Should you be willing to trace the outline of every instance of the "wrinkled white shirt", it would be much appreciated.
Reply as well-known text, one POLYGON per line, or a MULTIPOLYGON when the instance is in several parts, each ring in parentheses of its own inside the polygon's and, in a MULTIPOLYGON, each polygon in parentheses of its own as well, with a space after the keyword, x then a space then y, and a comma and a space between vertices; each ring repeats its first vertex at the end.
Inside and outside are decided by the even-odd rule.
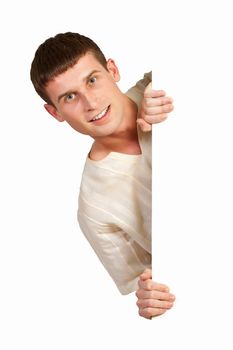
MULTIPOLYGON (((144 133, 137 126, 139 143, 142 151, 141 155, 132 155, 115 152, 110 152, 104 159, 96 161, 87 157, 83 172, 80 188, 79 198, 78 219, 81 230, 89 242, 102 263, 114 281, 119 290, 123 294, 127 294, 136 290, 137 286, 138 277, 147 267, 151 268, 151 202, 152 198, 151 187, 151 132, 144 133)), ((144 90, 151 80, 151 73, 147 73, 134 87, 127 91, 126 95, 134 101, 138 106, 138 111, 142 99, 144 90)))

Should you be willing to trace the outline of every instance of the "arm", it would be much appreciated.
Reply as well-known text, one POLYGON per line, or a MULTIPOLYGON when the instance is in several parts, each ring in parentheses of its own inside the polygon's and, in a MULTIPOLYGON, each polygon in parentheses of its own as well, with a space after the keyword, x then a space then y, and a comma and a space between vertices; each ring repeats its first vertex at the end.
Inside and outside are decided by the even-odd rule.
POLYGON ((121 294, 125 295, 137 290, 137 282, 140 275, 146 268, 151 266, 151 255, 129 237, 129 235, 121 229, 115 225, 101 223, 94 220, 85 213, 79 211, 78 216, 79 225, 82 231, 101 262, 115 283, 121 294))
POLYGON ((81 229, 100 260, 120 291, 123 295, 128 294, 136 290, 137 301, 137 305, 139 309, 139 315, 148 319, 162 314, 172 307, 175 299, 173 295, 169 293, 168 286, 153 282, 151 278, 151 271, 149 267, 151 264, 151 255, 147 252, 135 242, 132 242, 127 234, 118 227, 111 225, 101 224, 93 220, 83 213, 79 213, 79 224, 81 229))
POLYGON ((139 315, 147 319, 151 319, 154 317, 164 314, 168 310, 172 308, 175 300, 175 296, 170 293, 169 289, 166 285, 158 283, 152 281, 152 272, 150 269, 146 269, 140 276, 138 283, 138 288, 136 293, 137 301, 137 305, 139 309, 139 315))

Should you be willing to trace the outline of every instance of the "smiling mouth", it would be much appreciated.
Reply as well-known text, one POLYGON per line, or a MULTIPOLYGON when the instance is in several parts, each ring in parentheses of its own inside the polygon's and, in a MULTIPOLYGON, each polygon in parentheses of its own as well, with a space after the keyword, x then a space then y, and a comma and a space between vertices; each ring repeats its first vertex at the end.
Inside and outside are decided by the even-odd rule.
POLYGON ((93 122, 101 120, 107 115, 110 108, 110 105, 106 108, 91 120, 89 121, 92 122, 93 122))

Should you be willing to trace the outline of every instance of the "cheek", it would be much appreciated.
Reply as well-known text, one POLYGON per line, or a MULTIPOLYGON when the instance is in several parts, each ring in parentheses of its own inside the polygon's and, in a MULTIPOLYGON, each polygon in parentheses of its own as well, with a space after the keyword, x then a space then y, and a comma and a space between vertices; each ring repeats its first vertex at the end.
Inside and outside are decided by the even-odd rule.
POLYGON ((109 82, 109 83, 105 85, 104 90, 101 91, 101 93, 102 95, 107 97, 110 98, 114 98, 119 95, 120 91, 120 90, 117 84, 115 83, 109 82))
POLYGON ((63 114, 65 118, 67 121, 78 120, 78 116, 81 116, 81 111, 79 107, 74 105, 70 105, 72 104, 65 106, 65 108, 63 108, 63 114))

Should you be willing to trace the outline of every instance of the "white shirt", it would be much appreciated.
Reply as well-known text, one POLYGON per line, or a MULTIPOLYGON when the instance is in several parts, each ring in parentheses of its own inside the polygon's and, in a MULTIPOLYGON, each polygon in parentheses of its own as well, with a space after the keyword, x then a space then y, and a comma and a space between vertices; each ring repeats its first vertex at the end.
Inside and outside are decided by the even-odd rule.
MULTIPOLYGON (((137 286, 138 277, 147 267, 151 268, 151 146, 151 132, 144 133, 137 126, 139 143, 141 148, 142 153, 138 155, 132 155, 115 152, 110 152, 104 159, 96 161, 87 157, 82 177, 79 196, 78 220, 81 229, 99 258, 122 294, 127 294, 136 290, 137 286)), ((145 87, 151 82, 151 74, 149 73, 144 75, 144 79, 140 80, 134 87, 127 91, 126 95, 136 102, 139 109, 145 87)))

